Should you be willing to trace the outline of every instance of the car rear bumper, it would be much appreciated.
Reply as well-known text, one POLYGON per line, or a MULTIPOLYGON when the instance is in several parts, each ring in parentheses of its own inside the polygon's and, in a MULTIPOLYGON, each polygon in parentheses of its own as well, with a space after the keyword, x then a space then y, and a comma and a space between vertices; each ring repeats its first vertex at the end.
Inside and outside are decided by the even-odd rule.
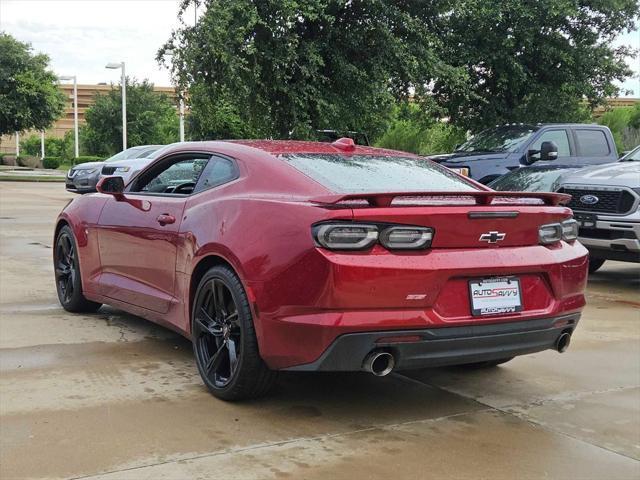
POLYGON ((349 334, 368 334, 372 332, 395 332, 399 335, 418 330, 458 332, 454 328, 473 328, 496 324, 515 324, 579 313, 585 305, 584 290, 587 282, 588 251, 577 242, 571 244, 563 243, 552 247, 540 246, 469 250, 459 249, 435 249, 427 255, 355 255, 320 252, 325 258, 328 269, 322 278, 312 278, 304 271, 287 271, 287 277, 296 284, 289 289, 271 289, 272 282, 248 284, 255 299, 254 310, 257 317, 256 328, 262 357, 270 368, 283 369, 316 362, 338 337, 349 334), (519 278, 522 294, 522 311, 498 315, 472 316, 468 282, 479 278, 512 276, 519 278), (296 304, 286 303, 286 294, 293 291, 305 302, 296 304))
POLYGON ((507 323, 399 331, 381 331, 346 334, 336 338, 320 357, 313 362, 284 369, 294 371, 354 371, 363 370, 366 357, 372 352, 385 351, 393 355, 396 369, 401 370, 456 365, 502 359, 556 348, 559 337, 564 333, 572 333, 578 324, 580 313, 556 317, 507 323))

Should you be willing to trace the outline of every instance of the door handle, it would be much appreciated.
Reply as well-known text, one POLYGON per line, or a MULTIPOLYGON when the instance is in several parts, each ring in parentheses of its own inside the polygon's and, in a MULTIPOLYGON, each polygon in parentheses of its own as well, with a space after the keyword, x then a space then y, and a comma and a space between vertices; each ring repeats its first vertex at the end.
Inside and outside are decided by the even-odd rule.
POLYGON ((158 223, 162 226, 164 226, 168 224, 172 224, 176 221, 175 217, 169 214, 162 214, 157 217, 157 219, 158 223))

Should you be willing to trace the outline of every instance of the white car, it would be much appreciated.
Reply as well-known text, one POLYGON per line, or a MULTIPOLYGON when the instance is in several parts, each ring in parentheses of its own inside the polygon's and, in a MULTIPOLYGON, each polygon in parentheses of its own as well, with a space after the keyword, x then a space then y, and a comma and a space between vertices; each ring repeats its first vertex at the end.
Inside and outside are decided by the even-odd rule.
POLYGON ((76 165, 68 171, 66 178, 66 190, 73 193, 77 193, 81 194, 95 192, 97 183, 101 177, 101 170, 103 166, 110 165, 121 160, 151 156, 157 150, 162 148, 162 145, 143 145, 141 146, 131 147, 110 157, 104 161, 98 162, 88 162, 76 165))
POLYGON ((153 161, 166 150, 166 149, 170 144, 155 151, 148 156, 143 158, 132 158, 109 162, 103 166, 100 174, 100 178, 108 176, 121 176, 123 179, 126 186, 133 176, 153 161))

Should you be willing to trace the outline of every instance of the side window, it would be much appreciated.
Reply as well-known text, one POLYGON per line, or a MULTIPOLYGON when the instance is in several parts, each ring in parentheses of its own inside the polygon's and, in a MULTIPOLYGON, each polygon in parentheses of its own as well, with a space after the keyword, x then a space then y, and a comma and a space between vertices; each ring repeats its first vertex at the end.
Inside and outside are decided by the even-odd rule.
POLYGON ((235 179, 240 175, 236 164, 231 159, 219 157, 213 157, 204 170, 197 184, 196 191, 200 191, 227 183, 235 179))
POLYGON ((200 176, 208 161, 208 157, 195 157, 187 155, 181 155, 165 162, 162 162, 157 168, 147 172, 140 177, 132 188, 133 192, 163 193, 166 194, 192 194, 200 176))
POLYGON ((608 156, 610 153, 610 148, 605 134, 602 130, 582 129, 576 129, 575 134, 580 154, 587 157, 604 156, 608 156))
POLYGON ((533 142, 529 149, 539 150, 543 142, 548 141, 554 141, 558 147, 558 157, 567 157, 571 156, 568 134, 566 130, 548 130, 540 135, 540 136, 537 140, 533 142))

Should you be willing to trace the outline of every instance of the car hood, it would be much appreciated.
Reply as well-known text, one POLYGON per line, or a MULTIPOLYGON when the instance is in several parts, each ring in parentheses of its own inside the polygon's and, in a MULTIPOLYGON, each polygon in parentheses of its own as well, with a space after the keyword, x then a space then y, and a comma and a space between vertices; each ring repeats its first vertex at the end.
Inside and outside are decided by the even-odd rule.
POLYGON ((104 163, 105 162, 86 162, 72 167, 72 170, 78 171, 81 170, 89 170, 93 169, 97 167, 101 167, 104 163))
POLYGON ((428 155, 427 158, 438 163, 445 163, 449 164, 454 163, 465 163, 483 160, 501 160, 507 157, 509 153, 486 152, 488 153, 479 153, 475 154, 465 153, 456 153, 446 154, 428 155))
POLYGON ((562 183, 575 184, 602 185, 609 185, 624 186, 632 188, 636 188, 640 187, 640 162, 617 162, 613 163, 588 167, 563 175, 562 179, 562 183))

